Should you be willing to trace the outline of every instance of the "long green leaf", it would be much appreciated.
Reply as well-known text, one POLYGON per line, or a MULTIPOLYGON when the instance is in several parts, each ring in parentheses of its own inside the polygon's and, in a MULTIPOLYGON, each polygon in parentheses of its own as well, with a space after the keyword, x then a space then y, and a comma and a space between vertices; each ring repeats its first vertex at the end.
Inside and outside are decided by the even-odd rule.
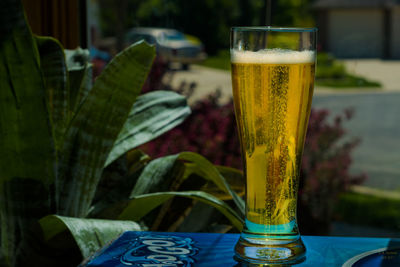
POLYGON ((9 267, 6 265, 6 261, 5 258, 1 252, 1 246, 0 248, 0 267, 9 267))
POLYGON ((122 127, 126 120, 134 102, 141 89, 154 57, 155 49, 143 42, 139 42, 129 47, 114 58, 97 79, 84 104, 79 110, 69 129, 64 143, 63 154, 60 164, 59 174, 56 181, 56 201, 58 214, 76 217, 83 217, 87 215, 99 180, 108 155, 122 127))
POLYGON ((79 247, 84 258, 88 257, 108 243, 113 240, 126 231, 140 231, 140 226, 136 223, 132 221, 122 221, 91 219, 87 219, 50 215, 41 219, 39 222, 43 230, 45 242, 68 229, 79 247))
POLYGON ((134 149, 136 150, 132 150, 127 153, 127 162, 129 170, 128 171, 129 173, 133 173, 141 169, 151 160, 150 156, 145 153, 139 149, 134 149))
POLYGON ((120 215, 119 219, 126 220, 130 220, 137 221, 154 209, 173 197, 177 196, 189 198, 203 202, 215 208, 223 214, 229 219, 233 226, 240 230, 241 230, 243 225, 243 221, 239 215, 223 201, 207 193, 199 191, 186 191, 184 192, 162 192, 140 195, 133 197, 130 203, 120 215))
MULTIPOLYGON (((221 166, 215 165, 216 168, 220 174, 224 177, 230 188, 236 192, 239 196, 243 196, 245 187, 243 173, 239 170, 229 167, 225 166, 221 166)), ((201 189, 201 190, 211 194, 223 200, 231 200, 232 196, 225 190, 221 190, 215 183, 210 181, 205 184, 201 189)), ((183 179, 186 179, 193 174, 202 177, 204 174, 202 170, 197 163, 185 162, 185 170, 183 175, 183 179)))
POLYGON ((40 67, 43 72, 47 93, 49 107, 49 111, 51 115, 53 130, 56 143, 56 147, 60 148, 61 138, 63 137, 68 121, 69 89, 67 71, 63 49, 60 43, 56 39, 49 37, 41 37, 35 36, 35 40, 37 44, 40 57, 40 67))
POLYGON ((213 183, 221 190, 231 196, 242 215, 244 215, 244 202, 230 187, 226 180, 214 165, 201 155, 191 152, 183 152, 178 154, 157 159, 148 164, 138 179, 134 189, 132 190, 131 197, 151 192, 160 191, 161 188, 166 190, 166 186, 170 185, 172 179, 185 179, 189 176, 191 172, 195 173, 201 177, 213 183), (175 177, 171 173, 173 169, 179 161, 193 163, 188 166, 181 164, 181 168, 190 167, 187 169, 175 171, 182 177, 175 177))
POLYGON ((74 50, 64 50, 66 58, 67 67, 69 76, 70 100, 70 111, 75 113, 82 104, 88 95, 92 87, 92 65, 89 61, 89 50, 78 48, 74 50))
MULTIPOLYGON (((222 166, 216 166, 217 169, 224 178, 225 178, 231 189, 235 191, 239 196, 243 196, 244 194, 245 185, 243 173, 239 170, 230 167, 222 166)), ((202 190, 215 196, 223 200, 229 200, 233 198, 228 192, 224 191, 219 188, 213 183, 207 183, 202 189, 202 190)), ((198 168, 196 166, 194 172, 197 172, 198 168)))
POLYGON ((10 231, 15 229, 15 233, 9 232, 5 236, 15 234, 13 242, 10 247, 14 247, 16 251, 12 251, 10 266, 20 266, 13 261, 19 259, 18 254, 21 244, 30 236, 29 231, 32 225, 40 218, 50 213, 50 205, 49 192, 44 183, 36 179, 22 178, 16 178, 16 177, 3 183, 3 191, 4 197, 7 201, 7 209, 5 213, 3 213, 4 217, 2 215, 2 223, 8 222, 12 227, 5 228, 10 231))
POLYGON ((122 130, 119 135, 109 156, 106 163, 106 166, 116 159, 130 150, 155 138, 183 122, 184 120, 191 112, 185 97, 170 91, 154 91, 138 97, 122 130))
POLYGON ((133 197, 151 192, 151 193, 159 191, 166 191, 169 189, 171 182, 180 177, 174 177, 171 172, 179 156, 180 154, 167 156, 153 160, 146 166, 141 174, 138 179, 129 197, 133 197))
POLYGON ((213 182, 217 187, 230 195, 238 208, 242 215, 244 215, 245 207, 244 201, 233 191, 225 179, 214 165, 201 155, 191 152, 182 152, 179 156, 180 160, 188 161, 196 164, 198 169, 197 173, 202 173, 202 177, 213 182))
POLYGON ((1 151, 0 156, 0 182, 17 177, 29 177, 43 181, 47 184, 52 183, 54 176, 53 167, 54 150, 48 113, 46 105, 46 97, 44 81, 39 66, 38 52, 31 33, 24 20, 19 1, 6 0, 2 1, 0 17, 0 95, 0 131, 1 135, 0 142, 1 151))
MULTIPOLYGON (((22 211, 33 208, 29 204, 15 198, 18 192, 7 190, 12 187, 4 184, 15 179, 34 179, 46 189, 53 180, 55 175, 54 168, 55 151, 46 100, 45 86, 40 66, 39 54, 31 32, 25 21, 22 7, 19 0, 2 0, 0 4, 0 152, 0 192, 1 236, 1 247, 8 263, 13 260, 16 246, 19 241, 18 237, 23 227, 35 218, 25 216, 22 211)), ((24 186, 20 190, 27 190, 24 186)), ((28 212, 29 216, 33 213, 28 212)))
POLYGON ((150 157, 140 150, 135 150, 128 152, 127 156, 118 158, 110 167, 104 169, 101 180, 97 188, 95 197, 89 215, 91 217, 106 218, 111 219, 116 218, 120 214, 121 210, 129 200, 129 196, 139 176, 141 171, 150 159, 150 157))

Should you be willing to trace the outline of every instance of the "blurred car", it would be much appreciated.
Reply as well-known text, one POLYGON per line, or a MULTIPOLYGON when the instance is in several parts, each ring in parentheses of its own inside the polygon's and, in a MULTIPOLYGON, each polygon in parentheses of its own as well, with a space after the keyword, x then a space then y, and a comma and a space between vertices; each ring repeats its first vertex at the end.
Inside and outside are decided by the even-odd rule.
POLYGON ((140 40, 145 40, 147 43, 156 45, 157 55, 164 61, 169 63, 172 62, 176 62, 181 63, 183 69, 187 69, 190 64, 200 62, 206 58, 206 54, 204 51, 204 47, 198 38, 186 35, 183 33, 173 29, 140 27, 130 29, 125 36, 125 40, 127 44, 131 44, 140 40))

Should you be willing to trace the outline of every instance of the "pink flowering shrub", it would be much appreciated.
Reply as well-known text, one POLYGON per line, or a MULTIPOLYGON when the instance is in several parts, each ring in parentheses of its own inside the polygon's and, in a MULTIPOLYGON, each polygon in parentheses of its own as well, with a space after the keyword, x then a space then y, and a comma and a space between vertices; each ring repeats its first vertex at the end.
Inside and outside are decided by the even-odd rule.
POLYGON ((199 153, 215 164, 238 168, 242 167, 241 163, 240 148, 236 131, 236 123, 233 108, 233 103, 230 102, 222 106, 218 106, 218 94, 209 96, 206 100, 197 102, 192 109, 192 114, 188 117, 184 123, 168 132, 152 142, 146 144, 143 148, 151 157, 158 157, 178 153, 182 151, 190 151, 199 153))
POLYGON ((346 132, 342 125, 343 120, 350 120, 353 114, 353 110, 345 110, 343 114, 336 116, 332 122, 328 121, 329 113, 327 110, 312 110, 310 116, 306 140, 303 153, 299 195, 299 200, 298 215, 302 231, 311 234, 325 234, 329 233, 329 228, 333 213, 334 206, 339 194, 348 190, 353 185, 361 184, 366 178, 365 174, 354 175, 350 174, 349 170, 352 162, 351 153, 354 148, 359 144, 360 139, 352 139, 341 142, 345 136, 346 132))

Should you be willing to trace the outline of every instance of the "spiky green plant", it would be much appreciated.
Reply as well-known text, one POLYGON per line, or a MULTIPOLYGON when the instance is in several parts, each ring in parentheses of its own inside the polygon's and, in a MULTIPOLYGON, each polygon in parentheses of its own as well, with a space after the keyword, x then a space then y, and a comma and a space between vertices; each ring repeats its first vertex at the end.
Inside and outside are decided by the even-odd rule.
POLYGON ((140 91, 154 58, 154 48, 143 42, 132 45, 115 57, 92 85, 90 77, 90 65, 83 60, 75 62, 79 55, 75 53, 66 60, 63 48, 56 39, 34 36, 26 22, 20 0, 3 0, 0 4, 0 201, 1 237, 0 266, 72 266, 126 230, 141 230, 138 221, 152 210, 174 196, 187 197, 210 204, 223 213, 237 228, 241 228, 241 219, 233 209, 217 197, 203 191, 169 192, 165 184, 180 184, 193 173, 209 181, 232 197, 239 210, 243 211, 243 201, 230 188, 218 169, 201 156, 193 153, 182 153, 150 161, 142 159, 147 157, 138 151, 134 162, 137 177, 123 176, 120 181, 120 186, 112 189, 106 194, 97 194, 104 168, 121 158, 128 151, 158 136, 183 121, 190 111, 184 98, 172 92, 155 92, 139 96, 140 91), (110 208, 114 211, 112 216, 105 217, 110 208), (73 257, 74 248, 80 255, 73 257), (168 192, 158 192, 160 188, 168 192))

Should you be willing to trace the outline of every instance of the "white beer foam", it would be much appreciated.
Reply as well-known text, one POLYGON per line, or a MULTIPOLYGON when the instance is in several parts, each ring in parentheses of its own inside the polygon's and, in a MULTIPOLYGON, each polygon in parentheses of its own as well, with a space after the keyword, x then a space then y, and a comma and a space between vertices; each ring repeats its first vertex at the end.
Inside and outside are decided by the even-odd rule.
POLYGON ((268 49, 260 50, 255 52, 251 51, 240 51, 231 49, 231 63, 247 63, 270 64, 287 64, 310 63, 315 62, 315 52, 310 50, 298 51, 279 49, 268 49))

